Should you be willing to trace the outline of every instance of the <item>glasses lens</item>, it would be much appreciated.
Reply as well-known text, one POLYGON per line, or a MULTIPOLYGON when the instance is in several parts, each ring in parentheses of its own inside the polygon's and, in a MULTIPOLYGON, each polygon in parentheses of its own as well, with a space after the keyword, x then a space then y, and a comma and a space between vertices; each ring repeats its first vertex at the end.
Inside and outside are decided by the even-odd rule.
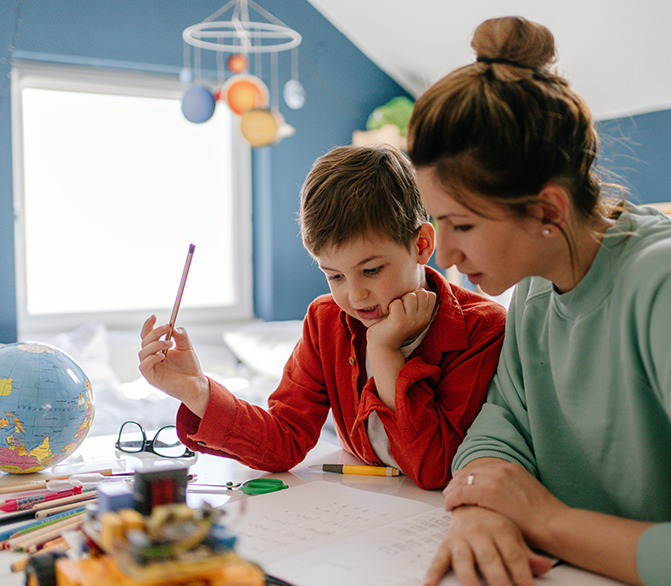
POLYGON ((144 436, 142 428, 137 422, 125 422, 122 427, 119 434, 118 449, 125 452, 141 452, 144 447, 144 436))
POLYGON ((183 456, 186 451, 186 447, 182 444, 177 435, 176 426, 167 426, 160 429, 153 440, 153 449, 156 454, 164 457, 173 458, 178 458, 183 456))

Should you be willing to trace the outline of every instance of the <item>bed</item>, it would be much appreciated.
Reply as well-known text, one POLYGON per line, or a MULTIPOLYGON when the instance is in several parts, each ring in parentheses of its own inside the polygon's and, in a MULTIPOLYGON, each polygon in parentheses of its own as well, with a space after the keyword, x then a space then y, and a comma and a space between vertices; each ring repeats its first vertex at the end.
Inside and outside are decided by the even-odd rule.
MULTIPOLYGON (((146 429, 157 429, 163 425, 174 423, 179 401, 150 386, 138 371, 139 333, 108 330, 101 322, 89 322, 75 330, 43 340, 70 354, 82 367, 91 381, 96 401, 94 421, 89 434, 93 436, 116 434, 123 422, 130 419, 139 421, 146 429)), ((275 390, 285 363, 302 333, 302 322, 298 320, 268 322, 260 321, 224 329, 217 341, 204 342, 193 341, 203 370, 207 375, 223 384, 238 396, 254 404, 266 406, 268 396, 275 390)))

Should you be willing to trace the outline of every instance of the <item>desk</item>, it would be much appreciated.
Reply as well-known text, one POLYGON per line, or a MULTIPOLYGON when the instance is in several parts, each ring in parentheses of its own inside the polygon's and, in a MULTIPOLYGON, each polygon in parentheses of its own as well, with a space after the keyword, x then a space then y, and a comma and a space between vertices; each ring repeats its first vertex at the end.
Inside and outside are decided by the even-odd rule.
MULTIPOLYGON (((390 478, 370 476, 349 476, 317 472, 308 469, 309 465, 327 463, 359 463, 355 458, 334 445, 321 440, 303 462, 289 472, 272 475, 281 479, 291 488, 313 481, 326 481, 372 492, 407 498, 441 508, 443 504, 442 491, 422 491, 407 477, 390 478)), ((197 462, 190 467, 190 472, 197 474, 197 484, 223 484, 227 482, 240 482, 265 474, 253 470, 235 461, 200 453, 197 462)), ((538 586, 618 586, 620 583, 561 564, 537 581, 538 586)), ((118 460, 114 447, 115 437, 106 436, 88 438, 69 460, 74 465, 93 467, 95 462, 118 460)), ((0 583, 4 586, 24 586, 24 573, 12 573, 9 568, 10 564, 22 555, 0 551, 0 583)), ((239 493, 210 495, 189 492, 186 499, 190 506, 198 506, 204 499, 216 506, 247 497, 239 493)), ((0 487, 52 476, 48 471, 37 475, 19 476, 0 473, 0 487)), ((125 460, 126 470, 132 470, 142 465, 142 459, 130 457, 125 460)), ((444 581, 448 584, 457 584, 454 578, 444 581)))

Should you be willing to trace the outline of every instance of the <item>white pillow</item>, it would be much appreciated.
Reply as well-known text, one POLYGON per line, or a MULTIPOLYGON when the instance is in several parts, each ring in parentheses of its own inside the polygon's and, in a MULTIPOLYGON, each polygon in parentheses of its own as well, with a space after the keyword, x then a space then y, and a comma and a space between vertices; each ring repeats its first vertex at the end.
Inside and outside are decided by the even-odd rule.
POLYGON ((223 337, 226 344, 239 361, 254 372, 275 379, 280 379, 285 365, 301 335, 303 324, 302 320, 288 320, 284 321, 256 322, 225 331, 223 337))
POLYGON ((46 342, 69 354, 82 368, 91 383, 95 395, 101 385, 119 388, 121 383, 110 363, 110 350, 108 342, 106 326, 102 322, 90 321, 70 332, 61 333, 47 340, 46 342))

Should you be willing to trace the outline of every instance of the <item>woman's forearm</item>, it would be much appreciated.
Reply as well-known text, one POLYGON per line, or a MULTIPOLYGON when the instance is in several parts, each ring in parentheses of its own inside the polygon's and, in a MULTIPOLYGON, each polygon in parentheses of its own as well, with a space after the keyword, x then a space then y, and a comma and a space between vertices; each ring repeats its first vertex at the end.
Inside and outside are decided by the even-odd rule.
POLYGON ((552 520, 544 530, 542 529, 535 534, 526 536, 532 546, 540 549, 575 566, 619 580, 628 584, 637 585, 642 584, 637 565, 636 555, 638 542, 644 531, 653 524, 630 520, 585 510, 566 508, 559 517, 552 520))

